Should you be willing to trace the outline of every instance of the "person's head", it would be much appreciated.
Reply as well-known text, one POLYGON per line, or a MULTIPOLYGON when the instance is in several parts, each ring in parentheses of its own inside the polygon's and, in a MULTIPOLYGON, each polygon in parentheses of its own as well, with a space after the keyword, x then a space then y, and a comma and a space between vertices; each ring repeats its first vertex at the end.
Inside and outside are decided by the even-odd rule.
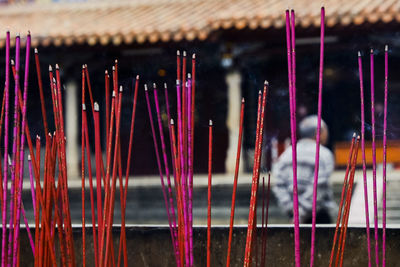
MULTIPOLYGON (((316 139, 317 127, 318 123, 318 119, 317 115, 309 115, 302 120, 299 125, 299 129, 301 138, 305 138, 316 139)), ((320 142, 323 146, 327 143, 329 134, 328 128, 325 122, 321 119, 321 123, 320 142)))

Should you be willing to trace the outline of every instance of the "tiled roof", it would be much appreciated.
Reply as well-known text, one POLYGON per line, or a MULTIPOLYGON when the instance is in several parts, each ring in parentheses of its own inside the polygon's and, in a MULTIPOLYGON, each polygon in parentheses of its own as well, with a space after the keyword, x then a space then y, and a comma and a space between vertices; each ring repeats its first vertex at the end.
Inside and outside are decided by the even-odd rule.
MULTIPOLYGON (((290 1, 274 0, 140 0, 131 2, 119 1, 112 2, 106 1, 98 2, 76 3, 30 4, 2 6, 0 12, 0 31, 4 33, 0 35, 0 47, 4 46, 5 29, 9 28, 12 33, 19 32, 23 34, 30 29, 33 38, 32 43, 36 46, 87 44, 114 45, 150 42, 150 43, 187 40, 204 40, 213 32, 219 30, 248 28, 253 29, 280 28, 284 27, 284 16, 288 3, 296 12, 297 26, 302 28, 319 27, 320 19, 320 7, 321 1, 303 0, 290 1)), ((351 24, 358 25, 365 23, 388 23, 393 21, 400 22, 400 0, 325 0, 327 28, 339 25, 346 26, 351 24)))

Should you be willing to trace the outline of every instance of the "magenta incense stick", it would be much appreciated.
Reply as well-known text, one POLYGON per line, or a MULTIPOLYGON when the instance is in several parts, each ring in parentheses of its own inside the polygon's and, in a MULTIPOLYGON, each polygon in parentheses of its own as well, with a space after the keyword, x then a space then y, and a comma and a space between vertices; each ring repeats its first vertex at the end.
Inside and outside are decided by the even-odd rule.
POLYGON ((169 171, 167 155, 162 123, 161 118, 161 114, 159 106, 158 95, 158 91, 156 85, 157 84, 153 84, 154 92, 154 99, 156 110, 157 115, 157 119, 161 143, 165 172, 167 177, 168 195, 170 208, 171 218, 173 237, 173 244, 175 253, 176 261, 179 262, 179 249, 177 237, 177 229, 173 196, 170 178, 170 171, 169 171))
POLYGON ((385 71, 384 94, 384 115, 383 136, 383 188, 382 219, 382 267, 386 267, 386 172, 387 150, 387 111, 388 89, 388 47, 386 44, 385 49, 385 57, 384 55, 385 61, 384 63, 385 67, 385 71))
POLYGON ((19 238, 20 222, 21 208, 23 180, 24 160, 25 136, 24 131, 26 124, 26 115, 28 91, 29 66, 30 58, 31 38, 30 33, 28 33, 26 43, 25 71, 24 76, 24 85, 23 102, 22 115, 20 144, 19 173, 19 183, 17 193, 16 226, 14 233, 13 262, 13 266, 16 266, 17 262, 18 242, 19 238))
POLYGON ((4 160, 3 167, 3 193, 2 191, 3 196, 2 215, 2 257, 1 266, 5 267, 6 263, 6 240, 7 228, 6 224, 7 218, 7 202, 8 180, 8 145, 9 119, 8 121, 9 115, 9 87, 10 57, 10 32, 7 31, 6 38, 6 52, 5 73, 6 77, 5 78, 5 88, 6 94, 5 92, 6 98, 5 102, 4 135, 4 151, 3 162, 4 160))
POLYGON ((312 216, 312 227, 311 238, 310 267, 314 265, 315 238, 316 219, 317 201, 318 178, 319 172, 320 143, 321 122, 322 102, 323 73, 324 59, 324 43, 325 21, 325 11, 323 6, 321 9, 321 21, 320 44, 319 81, 318 92, 318 115, 317 113, 318 119, 317 123, 316 144, 315 163, 314 176, 313 193, 312 216))
POLYGON ((188 217, 189 225, 189 244, 190 262, 190 266, 193 266, 193 260, 194 262, 193 255, 193 156, 192 152, 193 147, 191 146, 192 142, 193 135, 192 130, 192 88, 191 75, 189 72, 187 83, 187 95, 186 93, 187 99, 187 106, 186 110, 187 114, 187 126, 188 142, 187 140, 188 148, 188 183, 189 207, 188 206, 189 219, 188 217))
POLYGON ((370 68, 371 90, 371 113, 372 135, 372 156, 373 178, 373 189, 374 217, 375 251, 375 256, 376 266, 379 266, 379 251, 378 230, 378 219, 377 196, 376 172, 376 145, 375 138, 376 140, 375 125, 375 103, 374 96, 375 92, 374 83, 374 58, 373 51, 371 48, 370 55, 370 68))
POLYGON ((364 88, 363 84, 362 63, 361 54, 359 51, 358 54, 359 78, 360 82, 360 90, 361 112, 361 143, 362 155, 363 173, 364 193, 365 207, 366 227, 367 239, 368 261, 368 266, 371 267, 371 253, 370 236, 369 215, 368 200, 367 179, 366 168, 365 145, 365 128, 364 105, 364 88))
POLYGON ((213 130, 213 124, 212 120, 209 120, 209 135, 208 166, 208 186, 207 217, 207 267, 211 266, 210 261, 211 263, 211 208, 212 178, 212 148, 213 142, 212 140, 213 134, 212 135, 213 130))
POLYGON ((15 185, 16 167, 17 145, 18 133, 17 129, 18 119, 18 101, 19 79, 20 57, 20 36, 17 34, 16 39, 15 69, 16 71, 15 80, 14 103, 14 113, 13 136, 12 158, 11 175, 11 185, 10 204, 10 208, 9 215, 10 213, 9 224, 9 233, 7 249, 7 257, 8 255, 7 264, 9 266, 11 266, 12 260, 12 253, 13 245, 12 247, 13 240, 13 236, 12 234, 14 230, 14 226, 13 222, 14 216, 14 201, 15 185))
MULTIPOLYGON (((295 266, 300 267, 300 246, 299 223, 298 198, 297 179, 297 172, 296 137, 296 102, 294 80, 295 75, 293 75, 294 70, 293 66, 296 65, 292 63, 293 59, 292 54, 294 50, 294 46, 291 50, 291 42, 295 43, 291 39, 291 30, 290 21, 289 10, 286 10, 286 30, 287 48, 288 70, 289 84, 290 112, 291 132, 292 154, 293 181, 293 208, 294 230, 295 252, 295 266)), ((294 16, 293 18, 292 24, 294 21, 294 16)), ((293 33, 294 31, 294 25, 293 27, 293 33)))
POLYGON ((169 205, 164 183, 164 179, 161 164, 158 147, 155 132, 153 119, 152 112, 150 105, 150 101, 149 99, 147 86, 145 83, 144 87, 145 89, 145 94, 147 106, 149 117, 150 123, 153 139, 154 147, 159 173, 161 183, 161 187, 163 194, 166 209, 170 231, 172 242, 172 244, 175 250, 174 235, 173 230, 169 205))

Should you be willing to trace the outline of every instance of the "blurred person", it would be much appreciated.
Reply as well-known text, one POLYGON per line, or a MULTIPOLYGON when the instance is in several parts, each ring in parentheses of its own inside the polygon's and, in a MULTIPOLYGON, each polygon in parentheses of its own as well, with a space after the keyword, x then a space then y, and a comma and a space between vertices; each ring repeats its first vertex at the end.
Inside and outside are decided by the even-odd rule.
MULTIPOLYGON (((298 189, 299 211, 299 217, 300 223, 312 223, 312 217, 313 185, 314 179, 316 139, 318 117, 315 115, 310 115, 303 119, 299 125, 299 130, 301 139, 297 141, 297 177, 298 189)), ((333 199, 333 192, 330 184, 329 179, 334 169, 334 158, 332 152, 325 146, 328 140, 329 133, 328 128, 325 122, 321 119, 320 146, 320 156, 318 181, 317 202, 316 223, 331 223, 333 215, 336 209, 336 205, 333 199)), ((272 173, 276 182, 273 191, 278 201, 279 207, 288 215, 290 219, 293 219, 293 179, 292 156, 292 147, 288 146, 274 165, 272 169, 272 173)))

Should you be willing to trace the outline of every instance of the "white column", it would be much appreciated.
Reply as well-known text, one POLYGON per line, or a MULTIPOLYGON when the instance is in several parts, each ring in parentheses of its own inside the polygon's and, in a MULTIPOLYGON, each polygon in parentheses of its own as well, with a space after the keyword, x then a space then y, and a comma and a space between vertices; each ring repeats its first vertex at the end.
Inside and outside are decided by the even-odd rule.
MULTIPOLYGON (((240 122, 241 94, 241 74, 238 70, 234 70, 226 75, 226 82, 228 86, 228 109, 227 126, 229 133, 229 145, 225 165, 226 173, 234 173, 235 170, 238 141, 239 130, 240 122)), ((239 171, 242 172, 243 158, 243 152, 242 150, 239 171)))
POLYGON ((77 97, 77 85, 74 81, 70 81, 66 84, 65 95, 65 121, 66 143, 66 149, 67 163, 68 177, 75 179, 79 177, 79 158, 80 160, 79 151, 79 147, 77 142, 78 132, 78 116, 77 111, 79 103, 77 97))

